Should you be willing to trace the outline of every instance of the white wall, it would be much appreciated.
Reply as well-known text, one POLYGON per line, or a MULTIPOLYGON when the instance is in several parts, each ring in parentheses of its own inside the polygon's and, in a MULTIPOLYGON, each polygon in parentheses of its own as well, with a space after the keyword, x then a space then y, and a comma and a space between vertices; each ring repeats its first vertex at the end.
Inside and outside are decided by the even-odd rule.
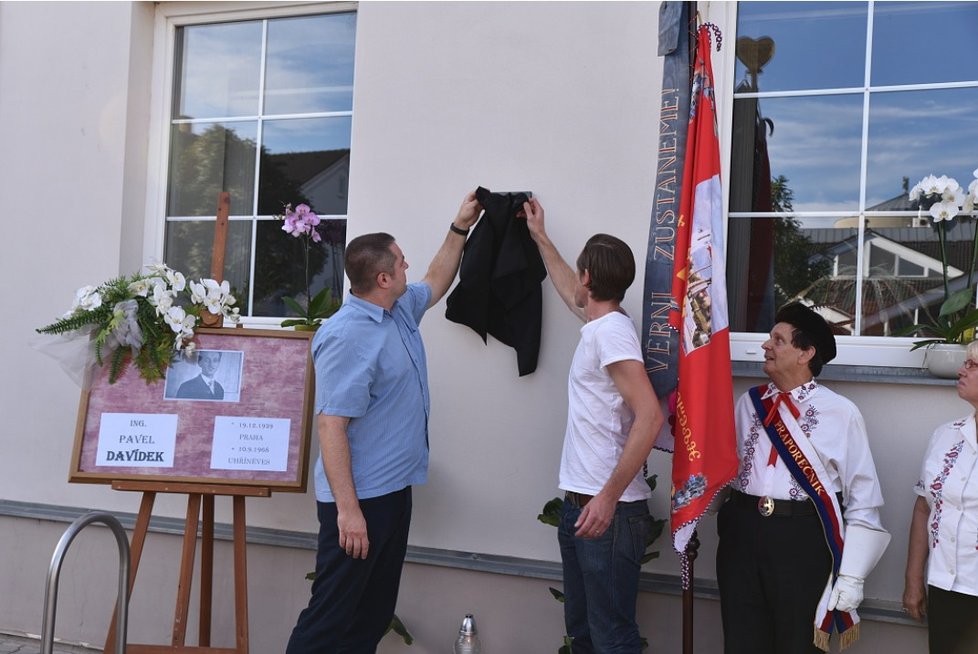
MULTIPOLYGON (((655 55, 658 9, 655 3, 370 3, 361 4, 358 22, 349 233, 385 230, 395 235, 412 266, 408 278, 420 279, 466 192, 480 186, 499 191, 532 191, 546 207, 549 232, 567 259, 574 260, 587 237, 600 230, 613 233, 628 241, 642 262, 648 231, 654 173, 661 66, 655 55)), ((546 281, 543 336, 537 372, 520 379, 513 350, 491 339, 487 346, 468 328, 446 321, 443 301, 421 323, 427 345, 432 389, 431 468, 429 484, 416 490, 417 516, 412 529, 413 544, 556 560, 555 533, 534 520, 543 503, 557 494, 556 479, 566 411, 566 374, 580 327, 546 281)), ((625 299, 628 311, 639 316, 640 282, 625 299)))
POLYGON ((126 188, 126 165, 145 168, 145 160, 133 162, 128 155, 145 137, 145 117, 128 113, 148 92, 148 78, 130 79, 130 58, 149 58, 145 44, 132 51, 130 37, 152 22, 151 3, 0 3, 0 172, 0 213, 3 217, 0 259, 4 282, 0 287, 0 303, 5 309, 0 358, 4 363, 0 383, 0 415, 6 417, 0 430, 0 443, 5 451, 0 496, 9 500, 100 505, 104 488, 69 486, 66 482, 79 391, 53 360, 30 348, 32 341, 52 342, 33 333, 68 310, 76 287, 89 283, 96 284, 120 274, 120 259, 130 259, 121 246, 122 232, 140 227, 142 215, 131 213, 134 193, 140 206, 144 203, 141 187, 126 188))

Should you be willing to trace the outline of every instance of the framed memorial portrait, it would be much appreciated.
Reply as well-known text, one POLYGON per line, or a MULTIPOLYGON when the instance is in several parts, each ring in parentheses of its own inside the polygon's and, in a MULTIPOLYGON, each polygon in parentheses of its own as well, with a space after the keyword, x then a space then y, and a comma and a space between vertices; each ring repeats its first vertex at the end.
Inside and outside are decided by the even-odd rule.
POLYGON ((263 486, 280 491, 305 492, 312 423, 314 377, 309 332, 226 328, 197 330, 196 349, 191 358, 179 354, 167 369, 165 379, 149 384, 130 365, 114 384, 108 382, 108 365, 95 369, 90 386, 81 395, 69 481, 96 483, 129 480, 263 486))

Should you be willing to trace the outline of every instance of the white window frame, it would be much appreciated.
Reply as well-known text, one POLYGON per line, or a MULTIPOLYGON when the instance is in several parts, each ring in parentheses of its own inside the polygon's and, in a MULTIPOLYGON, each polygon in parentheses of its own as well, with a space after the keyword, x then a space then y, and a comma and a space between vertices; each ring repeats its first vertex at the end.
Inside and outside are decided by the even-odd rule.
MULTIPOLYGON (((723 41, 721 52, 712 51, 720 145, 721 175, 723 198, 724 225, 729 225, 729 186, 731 159, 734 83, 736 58, 734 44, 736 39, 738 2, 712 1, 696 3, 703 22, 715 23, 722 31, 723 41)), ((836 365, 917 368, 923 367, 925 351, 921 349, 911 352, 910 347, 917 338, 869 336, 836 336, 838 353, 832 364, 836 365)), ((762 343, 768 338, 765 333, 731 332, 731 360, 747 362, 763 362, 762 343)), ((860 221, 858 236, 861 244, 865 228, 865 221, 860 221)), ((862 148, 866 148, 868 142, 864 132, 862 148)), ((860 247, 858 257, 862 260, 864 248, 860 247)), ((870 218, 874 212, 863 212, 870 218)), ((860 170, 864 177, 866 170, 860 170)), ((868 128, 864 120, 864 130, 868 128)))
MULTIPOLYGON (((157 5, 153 35, 154 43, 147 155, 147 186, 143 249, 144 261, 163 261, 166 225, 167 187, 170 140, 170 124, 173 95, 173 63, 176 31, 178 27, 235 21, 256 20, 331 13, 356 12, 358 2, 164 2, 157 5)), ((278 326, 283 317, 248 317, 242 319, 242 325, 266 328, 278 326)), ((251 255, 254 261, 254 242, 251 255)))

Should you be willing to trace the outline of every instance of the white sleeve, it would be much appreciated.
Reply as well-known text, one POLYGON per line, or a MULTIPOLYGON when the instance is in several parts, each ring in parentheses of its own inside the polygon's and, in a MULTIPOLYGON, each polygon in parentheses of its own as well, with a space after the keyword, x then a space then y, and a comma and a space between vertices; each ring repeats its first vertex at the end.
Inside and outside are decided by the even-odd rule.
POLYGON ((843 490, 844 519, 846 524, 860 525, 872 530, 885 532, 880 519, 879 508, 884 504, 876 469, 873 459, 863 418, 854 406, 853 411, 845 436, 847 440, 846 459, 845 467, 841 470, 843 490))

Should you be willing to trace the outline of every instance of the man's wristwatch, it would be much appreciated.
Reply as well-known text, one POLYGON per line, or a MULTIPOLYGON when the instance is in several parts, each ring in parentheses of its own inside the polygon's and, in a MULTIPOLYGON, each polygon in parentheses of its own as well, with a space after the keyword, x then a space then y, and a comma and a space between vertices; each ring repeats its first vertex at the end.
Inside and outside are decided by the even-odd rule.
POLYGON ((450 230, 455 233, 463 236, 467 236, 470 230, 457 227, 453 221, 450 225, 450 230))

